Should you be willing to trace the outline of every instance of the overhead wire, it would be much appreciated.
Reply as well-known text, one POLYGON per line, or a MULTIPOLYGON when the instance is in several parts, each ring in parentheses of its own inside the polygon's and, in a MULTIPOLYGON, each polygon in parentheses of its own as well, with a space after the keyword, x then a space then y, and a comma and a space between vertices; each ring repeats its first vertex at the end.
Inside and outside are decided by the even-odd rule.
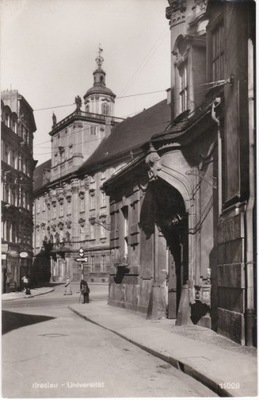
MULTIPOLYGON (((146 95, 153 94, 161 92, 165 92, 165 90, 156 90, 158 91, 144 92, 135 94, 131 94, 126 96, 120 96, 116 97, 116 100, 121 99, 119 100, 126 98, 140 96, 146 95)), ((35 109, 32 111, 39 111, 52 110, 52 109, 65 107, 74 106, 75 104, 76 103, 72 103, 70 104, 64 105, 60 105, 48 107, 35 109)), ((94 103, 95 102, 99 102, 99 100, 93 100, 90 102, 94 103)))
MULTIPOLYGON (((141 96, 158 93, 166 92, 166 89, 161 89, 163 90, 159 90, 148 92, 144 92, 133 94, 128 95, 124 96, 120 96, 116 97, 116 100, 121 99, 129 98, 132 97, 141 96)), ((215 84, 215 82, 209 82, 205 84, 192 85, 193 88, 199 88, 201 89, 199 90, 196 89, 196 93, 198 93, 205 90, 204 86, 208 86, 217 87, 221 85, 219 84, 215 84)), ((42 108, 34 109, 34 111, 41 111, 50 110, 56 108, 60 108, 64 107, 73 106, 75 105, 75 103, 71 103, 71 104, 64 105, 60 105, 42 108)), ((224 82, 228 83, 228 79, 220 81, 220 82, 224 82)), ((92 102, 97 102, 100 100, 92 100, 92 102)), ((172 103, 176 103, 177 102, 176 100, 172 103)))
MULTIPOLYGON (((100 141, 100 143, 101 143, 103 139, 102 139, 94 138, 96 139, 91 139, 85 140, 80 143, 81 145, 87 143, 95 141, 100 141)), ((79 131, 75 131, 74 133, 78 133, 83 132, 86 130, 90 130, 90 128, 84 128, 79 131)), ((51 152, 46 152, 42 153, 37 153, 37 155, 42 155, 51 154, 51 152)), ((67 144, 69 145, 60 146, 65 149, 70 147, 71 145, 72 144, 67 144)), ((158 123, 160 124, 155 124, 152 126, 159 126, 162 124, 158 123)), ((167 124, 171 121, 165 121, 164 124, 167 124)), ((44 148, 48 148, 50 147, 46 147, 44 148)), ((35 146, 37 146, 36 144, 35 146)), ((57 147, 59 147, 58 145, 57 147)))
POLYGON ((156 51, 158 46, 164 37, 168 32, 167 31, 167 27, 166 29, 164 28, 162 32, 162 33, 157 40, 153 45, 142 61, 139 65, 137 69, 127 83, 121 93, 121 96, 126 93, 130 86, 135 80, 137 77, 142 71, 153 55, 156 51))

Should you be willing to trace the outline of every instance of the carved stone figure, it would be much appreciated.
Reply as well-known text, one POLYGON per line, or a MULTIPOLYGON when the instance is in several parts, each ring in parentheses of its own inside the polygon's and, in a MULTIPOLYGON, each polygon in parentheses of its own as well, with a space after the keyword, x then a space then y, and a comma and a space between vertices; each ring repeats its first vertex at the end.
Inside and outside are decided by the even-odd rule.
POLYGON ((56 116, 53 111, 52 117, 53 123, 53 127, 56 125, 57 121, 57 120, 56 116))
POLYGON ((76 110, 78 111, 80 110, 82 105, 82 101, 80 96, 76 96, 75 98, 76 110))
POLYGON ((150 152, 147 156, 145 161, 149 168, 148 173, 149 180, 153 180, 157 178, 158 176, 158 170, 159 172, 162 168, 161 164, 160 163, 160 157, 153 147, 152 145, 150 148, 150 152))

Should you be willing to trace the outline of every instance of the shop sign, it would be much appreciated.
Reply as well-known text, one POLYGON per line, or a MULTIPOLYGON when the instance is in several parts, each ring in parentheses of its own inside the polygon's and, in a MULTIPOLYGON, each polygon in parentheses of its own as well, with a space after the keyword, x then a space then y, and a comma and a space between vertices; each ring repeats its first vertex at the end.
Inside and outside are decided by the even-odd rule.
POLYGON ((21 252, 20 255, 21 258, 25 258, 28 257, 28 253, 26 252, 21 252))
POLYGON ((7 253, 8 251, 8 244, 1 244, 1 253, 7 253))
POLYGON ((18 252, 15 250, 10 250, 8 254, 13 257, 17 257, 18 256, 18 252))

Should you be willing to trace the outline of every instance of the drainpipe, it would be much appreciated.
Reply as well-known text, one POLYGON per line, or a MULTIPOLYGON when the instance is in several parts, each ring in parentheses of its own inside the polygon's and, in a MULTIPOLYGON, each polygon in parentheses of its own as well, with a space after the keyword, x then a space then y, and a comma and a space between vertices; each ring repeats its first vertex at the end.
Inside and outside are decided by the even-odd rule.
POLYGON ((249 198, 247 203, 245 215, 246 221, 246 236, 245 234, 246 242, 246 342, 247 346, 253 346, 253 335, 255 316, 254 291, 254 238, 253 232, 254 224, 253 222, 255 202, 255 175, 254 132, 255 127, 254 122, 254 52, 252 40, 250 38, 248 41, 248 116, 249 152, 249 198))
POLYGON ((213 103, 212 106, 211 115, 212 119, 216 122, 218 128, 217 132, 218 150, 218 205, 219 215, 221 214, 222 210, 222 142, 220 130, 220 121, 216 116, 215 107, 219 105, 221 102, 221 98, 217 97, 213 103))

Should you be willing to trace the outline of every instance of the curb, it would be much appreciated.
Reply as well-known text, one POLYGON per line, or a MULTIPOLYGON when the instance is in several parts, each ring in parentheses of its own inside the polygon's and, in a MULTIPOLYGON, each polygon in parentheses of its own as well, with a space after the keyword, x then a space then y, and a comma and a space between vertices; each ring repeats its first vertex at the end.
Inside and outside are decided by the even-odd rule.
POLYGON ((221 388, 219 384, 193 368, 187 364, 171 356, 164 355, 159 352, 137 342, 136 342, 128 337, 102 325, 92 320, 76 310, 69 306, 68 308, 73 312, 83 319, 111 332, 133 344, 137 346, 143 350, 158 358, 162 359, 163 361, 167 362, 177 369, 190 376, 198 381, 208 388, 221 397, 235 397, 228 390, 221 388))
POLYGON ((4 301, 11 301, 18 300, 26 298, 31 298, 44 295, 48 293, 50 293, 54 291, 54 287, 53 289, 51 289, 47 291, 40 293, 36 294, 38 293, 29 296, 27 297, 18 297, 10 299, 2 299, 2 303, 4 301))

